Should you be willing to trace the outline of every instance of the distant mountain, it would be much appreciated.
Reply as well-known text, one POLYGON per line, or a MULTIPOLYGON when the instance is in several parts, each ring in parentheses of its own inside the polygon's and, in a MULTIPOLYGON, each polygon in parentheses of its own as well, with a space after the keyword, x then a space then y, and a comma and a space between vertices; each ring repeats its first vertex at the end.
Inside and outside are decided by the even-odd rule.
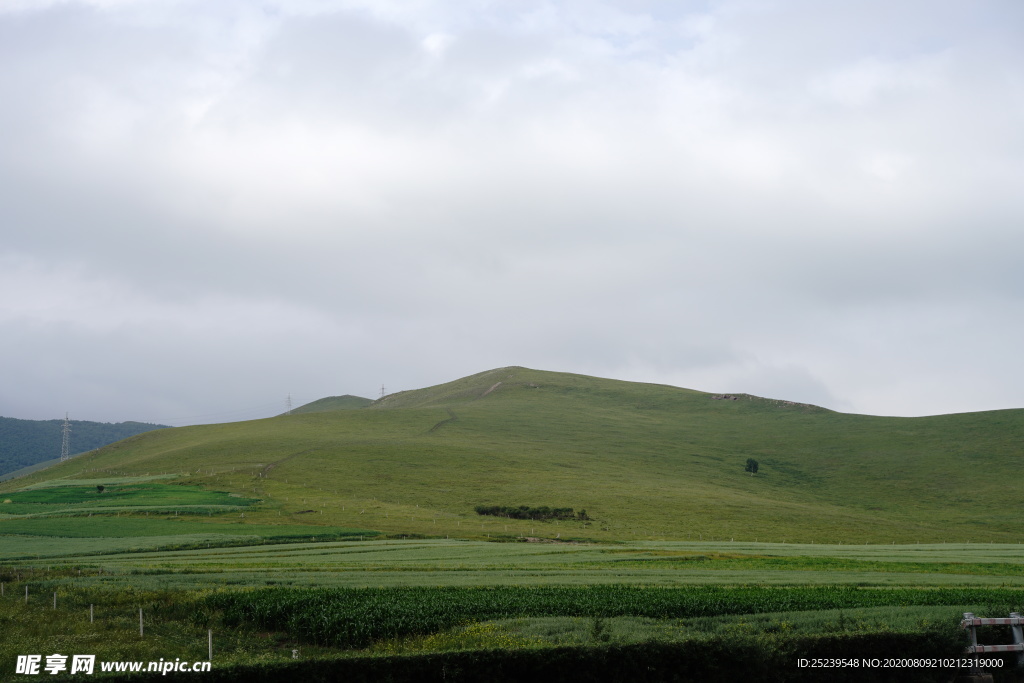
MULTIPOLYGON (((0 476, 10 472, 35 465, 39 463, 60 458, 62 445, 62 420, 30 420, 0 417, 0 476)), ((70 450, 73 455, 90 451, 137 434, 167 427, 163 425, 136 422, 106 423, 71 420, 70 450)))

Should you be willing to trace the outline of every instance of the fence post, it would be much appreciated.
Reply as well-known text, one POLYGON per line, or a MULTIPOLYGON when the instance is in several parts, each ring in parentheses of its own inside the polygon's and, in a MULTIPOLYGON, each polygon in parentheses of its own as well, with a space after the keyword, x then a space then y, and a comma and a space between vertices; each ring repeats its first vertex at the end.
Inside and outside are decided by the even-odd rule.
MULTIPOLYGON (((1012 624, 1011 628, 1014 644, 1019 645, 1024 644, 1024 627, 1020 624, 1012 624)), ((1024 667, 1024 651, 1017 652, 1017 667, 1020 668, 1024 667)), ((1021 619, 1021 614, 1013 611, 1010 615, 1010 619, 1021 619)))
POLYGON ((208 660, 212 662, 212 654, 213 650, 212 641, 212 629, 208 629, 208 645, 209 649, 208 654, 208 660))
MULTIPOLYGON (((963 620, 970 622, 969 629, 969 633, 970 651, 973 653, 977 645, 976 627, 972 624, 975 617, 973 613, 968 612, 963 614, 963 620)), ((976 653, 972 660, 971 671, 975 672, 979 670, 976 664, 977 658, 976 653)))
POLYGON ((139 622, 140 638, 143 637, 143 611, 141 607, 139 609, 139 622))

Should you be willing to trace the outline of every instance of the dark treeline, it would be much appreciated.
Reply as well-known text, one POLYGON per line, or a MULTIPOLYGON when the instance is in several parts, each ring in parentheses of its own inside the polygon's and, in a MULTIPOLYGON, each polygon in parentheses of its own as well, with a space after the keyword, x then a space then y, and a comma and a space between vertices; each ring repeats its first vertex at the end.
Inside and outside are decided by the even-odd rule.
POLYGON ((510 506, 489 506, 479 505, 474 508, 477 514, 527 520, 543 520, 552 519, 565 520, 574 519, 585 520, 589 519, 585 510, 581 510, 577 513, 573 508, 552 508, 547 506, 533 507, 524 505, 516 507, 510 506))
MULTIPOLYGON (((61 457, 63 419, 29 420, 0 417, 0 475, 41 462, 61 457)), ((140 433, 164 427, 163 425, 135 422, 107 423, 71 420, 70 448, 71 454, 83 453, 140 433)))

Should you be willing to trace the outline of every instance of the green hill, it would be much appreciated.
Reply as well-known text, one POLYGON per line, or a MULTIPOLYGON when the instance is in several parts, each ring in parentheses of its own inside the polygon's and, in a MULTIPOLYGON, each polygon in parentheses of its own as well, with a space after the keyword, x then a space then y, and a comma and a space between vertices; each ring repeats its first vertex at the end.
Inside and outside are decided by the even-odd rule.
POLYGON ((317 412, 325 412, 337 410, 357 409, 366 407, 374 402, 370 399, 349 395, 326 397, 291 410, 290 414, 299 414, 317 412))
MULTIPOLYGON (((60 457, 61 453, 63 420, 28 420, 4 417, 0 417, 0 476, 60 457)), ((71 453, 76 454, 86 452, 142 432, 163 428, 166 426, 136 422, 104 423, 88 421, 71 420, 71 453)))
POLYGON ((437 536, 616 540, 645 539, 777 541, 833 543, 1018 541, 1021 500, 1018 476, 1024 433, 1024 409, 914 418, 896 418, 843 414, 808 405, 741 394, 722 396, 680 388, 510 367, 493 370, 433 387, 393 394, 356 410, 344 401, 265 420, 162 430, 140 435, 17 481, 0 484, 0 492, 63 478, 98 482, 115 477, 173 475, 160 481, 234 492, 260 501, 245 512, 245 522, 325 525, 437 536), (571 508, 590 519, 520 520, 477 515, 476 506, 571 508), (749 457, 760 463, 756 476, 743 471, 749 457))

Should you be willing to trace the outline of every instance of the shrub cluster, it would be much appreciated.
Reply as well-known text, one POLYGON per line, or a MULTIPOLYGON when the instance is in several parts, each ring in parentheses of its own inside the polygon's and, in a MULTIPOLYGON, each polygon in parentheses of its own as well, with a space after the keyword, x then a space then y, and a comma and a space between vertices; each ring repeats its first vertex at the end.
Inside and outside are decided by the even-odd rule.
POLYGON ((477 514, 527 520, 547 520, 551 519, 566 520, 576 519, 585 521, 590 519, 585 510, 575 512, 573 508, 553 508, 546 506, 532 507, 524 505, 518 507, 493 505, 493 506, 478 505, 474 508, 477 514))

